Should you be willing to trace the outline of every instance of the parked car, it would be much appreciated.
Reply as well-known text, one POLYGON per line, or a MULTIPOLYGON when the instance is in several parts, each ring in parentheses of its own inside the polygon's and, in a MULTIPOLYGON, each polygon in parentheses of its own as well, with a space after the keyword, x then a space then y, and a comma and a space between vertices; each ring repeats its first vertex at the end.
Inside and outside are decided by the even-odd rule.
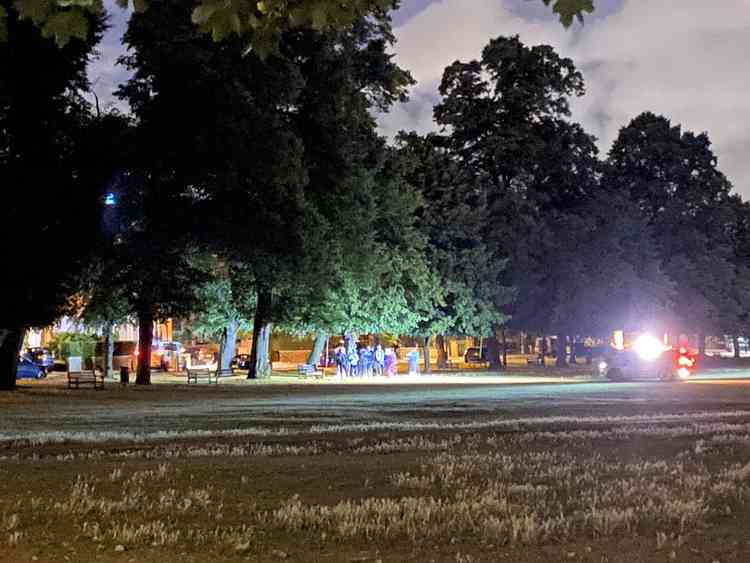
POLYGON ((466 349, 464 356, 465 363, 472 363, 487 362, 489 357, 486 346, 481 348, 481 358, 480 355, 480 347, 471 347, 466 349))
POLYGON ((16 379, 40 379, 46 376, 45 370, 34 362, 29 355, 24 355, 19 358, 16 374, 16 379))
MULTIPOLYGON (((132 370, 135 368, 136 360, 136 353, 137 343, 132 341, 115 341, 113 351, 113 363, 112 370, 119 371, 121 367, 125 366, 132 370)), ((96 345, 95 352, 95 361, 97 369, 104 370, 104 342, 99 341, 96 345)))
POLYGON ((25 355, 33 362, 43 370, 46 375, 48 373, 54 369, 55 361, 54 354, 49 349, 40 347, 27 348, 25 355))
POLYGON ((233 358, 232 366, 241 369, 250 369, 250 354, 238 354, 233 358))

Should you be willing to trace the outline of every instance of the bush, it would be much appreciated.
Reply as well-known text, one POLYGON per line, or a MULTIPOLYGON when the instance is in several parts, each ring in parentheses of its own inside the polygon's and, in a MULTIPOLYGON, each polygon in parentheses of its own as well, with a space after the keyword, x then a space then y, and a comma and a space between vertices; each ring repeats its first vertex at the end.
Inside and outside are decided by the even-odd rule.
POLYGON ((48 343, 48 347, 52 350, 56 358, 66 359, 72 356, 78 356, 84 358, 90 358, 94 356, 96 344, 98 337, 88 334, 65 332, 60 332, 48 343))

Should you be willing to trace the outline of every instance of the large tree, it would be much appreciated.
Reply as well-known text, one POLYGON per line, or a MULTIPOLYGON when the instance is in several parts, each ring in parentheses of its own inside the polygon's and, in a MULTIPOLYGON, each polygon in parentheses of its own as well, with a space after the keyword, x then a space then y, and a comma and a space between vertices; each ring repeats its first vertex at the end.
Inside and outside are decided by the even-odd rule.
POLYGON ((86 39, 71 41, 61 50, 30 22, 20 20, 12 1, 2 0, 0 8, 7 16, 7 41, 0 42, 0 183, 3 187, 3 203, 0 221, 0 251, 6 264, 0 308, 0 389, 12 389, 15 385, 16 364, 25 329, 49 324, 62 312, 70 295, 75 291, 76 274, 99 239, 103 194, 110 171, 103 170, 109 161, 102 151, 108 144, 83 97, 88 88, 85 70, 103 29, 101 18, 89 17, 86 39))
POLYGON ((506 263, 503 257, 495 254, 487 241, 489 215, 484 194, 477 182, 477 177, 459 161, 450 149, 450 139, 433 133, 423 138, 415 133, 401 134, 397 140, 400 150, 411 163, 407 178, 419 191, 422 203, 418 210, 418 225, 425 239, 424 252, 425 261, 434 273, 437 289, 434 302, 426 317, 421 320, 415 332, 422 337, 425 372, 431 372, 430 346, 432 337, 479 335, 490 336, 494 327, 504 323, 507 317, 500 310, 510 300, 511 292, 501 284, 506 263))
MULTIPOLYGON (((581 189, 590 183, 587 175, 596 160, 593 142, 580 128, 565 121, 570 114, 569 97, 583 95, 584 81, 571 60, 558 55, 552 47, 544 45, 528 47, 516 36, 494 38, 484 49, 480 60, 465 62, 456 61, 445 70, 440 86, 441 102, 435 107, 435 118, 438 124, 450 131, 451 149, 465 167, 473 172, 488 210, 485 239, 496 260, 510 260, 505 285, 525 284, 532 250, 526 242, 546 210, 575 203, 581 189)), ((519 296, 516 302, 526 306, 528 298, 532 307, 544 307, 541 298, 530 294, 538 289, 531 285, 523 297, 519 296)), ((494 336, 488 340, 491 364, 499 367, 499 344, 494 336)), ((512 308, 508 311, 513 315, 519 313, 512 308)))
POLYGON ((745 303, 736 301, 738 293, 733 290, 736 274, 732 241, 727 227, 733 216, 729 200, 731 184, 719 169, 707 134, 695 134, 671 123, 667 118, 647 112, 638 116, 622 129, 609 154, 609 166, 605 182, 627 196, 636 204, 653 231, 663 271, 676 283, 675 322, 673 332, 702 333, 719 330, 727 319, 735 319, 746 309, 745 303))

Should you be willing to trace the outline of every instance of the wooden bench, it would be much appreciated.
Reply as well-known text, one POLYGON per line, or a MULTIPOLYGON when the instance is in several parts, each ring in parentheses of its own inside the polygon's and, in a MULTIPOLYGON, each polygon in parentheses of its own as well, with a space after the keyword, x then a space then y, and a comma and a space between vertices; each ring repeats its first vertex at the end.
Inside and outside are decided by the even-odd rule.
POLYGON ((318 366, 311 364, 299 364, 298 367, 298 374, 301 378, 305 378, 309 376, 315 377, 316 379, 321 378, 324 376, 323 370, 318 368, 318 366))
POLYGON ((67 375, 68 379, 68 388, 70 389, 74 388, 79 389, 81 385, 92 385, 94 389, 101 389, 104 385, 104 372, 99 373, 95 370, 83 370, 81 371, 68 371, 67 375))
POLYGON ((214 373, 214 377, 217 384, 220 378, 231 377, 235 375, 233 368, 224 368, 222 369, 217 369, 214 373))
POLYGON ((213 383, 217 384, 220 378, 234 376, 234 371, 230 368, 212 370, 208 368, 187 368, 187 384, 193 383, 197 384, 200 379, 205 379, 209 384, 213 383))
POLYGON ((209 384, 213 382, 214 378, 214 372, 207 368, 187 368, 187 384, 193 383, 197 384, 200 379, 206 379, 209 384))

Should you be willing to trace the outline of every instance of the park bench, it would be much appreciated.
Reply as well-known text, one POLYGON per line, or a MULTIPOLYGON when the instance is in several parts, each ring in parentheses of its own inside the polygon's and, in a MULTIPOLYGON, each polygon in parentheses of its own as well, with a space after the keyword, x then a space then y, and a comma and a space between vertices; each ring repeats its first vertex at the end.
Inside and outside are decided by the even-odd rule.
POLYGON ((324 374, 323 370, 318 368, 318 366, 311 364, 299 364, 298 367, 298 374, 301 378, 305 378, 311 376, 316 378, 323 378, 324 374))
POLYGON ((220 378, 233 376, 235 372, 230 368, 212 370, 208 368, 187 368, 187 383, 198 383, 199 380, 207 380, 208 383, 215 383, 217 384, 220 378))
POLYGON ((220 378, 231 377, 235 375, 235 374, 232 368, 223 368, 217 369, 214 373, 214 377, 217 383, 220 378))
POLYGON ((68 388, 70 389, 74 388, 79 389, 81 385, 92 385, 94 389, 99 389, 104 387, 104 372, 99 373, 94 369, 91 370, 68 371, 67 375, 68 379, 68 388))

